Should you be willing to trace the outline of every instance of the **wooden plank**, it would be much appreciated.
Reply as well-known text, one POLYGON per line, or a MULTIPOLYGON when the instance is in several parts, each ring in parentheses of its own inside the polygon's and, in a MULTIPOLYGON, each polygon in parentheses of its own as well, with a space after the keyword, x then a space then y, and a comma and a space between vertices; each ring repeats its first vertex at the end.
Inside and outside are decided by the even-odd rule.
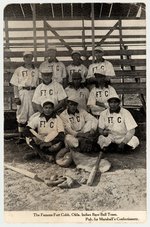
POLYGON ((36 13, 35 4, 32 4, 33 10, 33 33, 34 47, 34 61, 36 64, 37 60, 37 50, 36 43, 37 41, 36 36, 37 38, 36 33, 36 13))
MULTIPOLYGON (((91 3, 91 13, 92 13, 91 17, 92 31, 92 64, 95 60, 95 49, 94 51, 95 47, 94 49, 95 45, 95 38, 94 23, 94 3, 91 3)), ((86 36, 85 37, 86 39, 86 36)))

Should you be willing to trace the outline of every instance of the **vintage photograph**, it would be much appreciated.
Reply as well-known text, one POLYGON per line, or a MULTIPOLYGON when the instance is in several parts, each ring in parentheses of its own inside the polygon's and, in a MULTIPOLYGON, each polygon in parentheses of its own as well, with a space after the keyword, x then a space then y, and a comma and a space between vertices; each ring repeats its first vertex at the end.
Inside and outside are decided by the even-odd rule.
POLYGON ((4 207, 5 221, 13 223, 21 222, 26 223, 38 222, 59 223, 141 223, 146 221, 147 208, 146 149, 146 5, 144 1, 138 2, 99 2, 67 3, 62 1, 55 3, 14 3, 5 5, 3 15, 3 46, 4 56, 3 60, 4 112, 4 207))

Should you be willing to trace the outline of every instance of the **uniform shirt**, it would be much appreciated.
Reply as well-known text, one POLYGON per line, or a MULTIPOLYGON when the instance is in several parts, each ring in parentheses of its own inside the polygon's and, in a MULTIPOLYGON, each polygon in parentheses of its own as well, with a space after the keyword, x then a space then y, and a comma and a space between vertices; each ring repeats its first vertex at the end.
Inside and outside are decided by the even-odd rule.
POLYGON ((32 101, 33 102, 37 104, 42 104, 44 100, 50 99, 51 100, 55 103, 53 104, 56 105, 58 104, 58 101, 60 101, 66 98, 67 96, 64 89, 63 89, 62 85, 55 81, 52 81, 51 83, 47 85, 43 83, 40 84, 35 90, 34 95, 32 101))
POLYGON ((42 62, 39 68, 39 70, 42 68, 52 68, 53 70, 53 75, 52 79, 56 81, 57 81, 57 82, 62 84, 64 78, 66 78, 66 70, 65 65, 61 62, 57 61, 55 62, 51 62, 49 63, 47 59, 45 62, 44 60, 43 64, 42 62))
POLYGON ((77 66, 73 64, 70 64, 66 69, 67 71, 67 75, 68 73, 69 79, 68 77, 69 82, 72 82, 72 74, 75 72, 79 72, 80 73, 82 78, 82 82, 85 82, 87 74, 87 70, 88 71, 86 67, 82 64, 81 64, 77 66))
POLYGON ((107 101, 110 96, 116 96, 117 94, 115 90, 112 86, 108 85, 108 88, 104 87, 103 89, 101 88, 94 87, 91 91, 89 95, 89 99, 88 100, 87 105, 90 106, 92 113, 92 114, 96 115, 100 115, 100 113, 104 110, 106 106, 107 109, 108 105, 107 101), (105 107, 102 107, 97 105, 96 106, 96 101, 98 101, 104 103, 105 106, 105 107))
POLYGON ((33 66, 33 67, 29 69, 25 68, 25 66, 21 66, 17 68, 14 73, 10 81, 11 84, 18 87, 19 91, 22 87, 27 87, 31 86, 32 87, 36 87, 38 85, 39 81, 39 73, 38 69, 33 66))
POLYGON ((77 95, 79 98, 79 103, 80 107, 86 110, 87 108, 87 102, 89 95, 89 91, 88 89, 84 87, 85 88, 80 88, 76 90, 75 88, 68 86, 65 90, 66 93, 68 97, 72 96, 76 97, 77 95))
POLYGON ((88 70, 87 79, 95 77, 94 74, 98 68, 101 68, 99 69, 104 70, 104 74, 107 76, 115 76, 115 74, 113 66, 110 62, 104 59, 102 62, 98 63, 94 63, 90 65, 88 70))
POLYGON ((49 134, 54 131, 59 133, 60 132, 64 132, 64 129, 62 121, 59 116, 56 115, 56 117, 51 117, 47 122, 45 116, 43 114, 39 113, 37 114, 33 117, 32 116, 30 120, 29 118, 28 126, 34 130, 37 129, 38 134, 42 136, 43 137, 47 136, 49 134))
POLYGON ((118 140, 125 136, 128 131, 133 129, 137 127, 137 124, 133 118, 130 112, 127 110, 123 108, 121 108, 119 113, 110 113, 109 108, 100 113, 102 114, 101 115, 99 119, 99 128, 103 129, 107 129, 111 130, 111 134, 115 137, 114 138, 118 140))
POLYGON ((95 129, 95 124, 97 124, 97 119, 93 117, 93 116, 83 109, 78 108, 75 114, 69 114, 67 109, 63 111, 60 115, 61 118, 63 122, 66 132, 72 135, 76 136, 78 132, 81 132, 84 126, 87 122, 91 123, 91 129, 95 129))

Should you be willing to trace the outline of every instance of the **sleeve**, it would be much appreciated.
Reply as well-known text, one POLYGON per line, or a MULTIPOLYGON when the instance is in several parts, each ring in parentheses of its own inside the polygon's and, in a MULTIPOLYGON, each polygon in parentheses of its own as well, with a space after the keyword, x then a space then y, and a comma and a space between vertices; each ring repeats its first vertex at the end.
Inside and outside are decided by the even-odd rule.
POLYGON ((113 66, 110 62, 107 61, 106 74, 106 76, 115 76, 115 72, 113 66))
POLYGON ((39 117, 39 113, 37 117, 37 113, 34 117, 34 115, 32 116, 31 117, 28 122, 27 126, 35 130, 38 126, 39 117))
POLYGON ((125 109, 124 112, 124 118, 126 127, 128 131, 137 127, 137 123, 135 121, 133 117, 129 111, 125 109))
POLYGON ((116 95, 114 96, 118 95, 115 89, 113 88, 115 87, 109 86, 110 92, 110 96, 116 95))
POLYGON ((18 73, 19 69, 20 68, 17 68, 14 73, 10 81, 11 84, 15 86, 18 86, 19 79, 18 81, 19 77, 18 79, 19 75, 19 71, 18 73))
MULTIPOLYGON (((86 123, 84 124, 89 125, 90 122, 90 128, 96 130, 97 128, 98 122, 96 118, 86 111, 82 109, 81 111, 84 117, 86 123)), ((84 127, 85 129, 85 126, 84 127)))
POLYGON ((88 106, 95 105, 96 101, 95 94, 95 88, 94 88, 90 91, 88 100, 87 104, 88 106))
POLYGON ((61 101, 67 97, 66 93, 62 85, 61 84, 57 84, 58 87, 57 92, 58 97, 58 101, 61 101))
POLYGON ((40 84, 35 90, 32 101, 33 102, 40 105, 41 104, 40 101, 39 96, 40 98, 40 84))
POLYGON ((84 73, 84 77, 87 78, 88 71, 87 67, 83 65, 84 73))
POLYGON ((57 121, 58 133, 60 132, 64 132, 64 126, 62 121, 60 117, 58 115, 57 117, 57 121))
POLYGON ((98 127, 102 129, 104 129, 106 125, 105 123, 105 119, 104 114, 106 112, 103 111, 100 116, 99 118, 98 127))
POLYGON ((70 120, 69 119, 65 114, 66 113, 62 113, 61 115, 60 113, 60 117, 62 120, 65 130, 67 133, 72 135, 75 136, 77 135, 77 132, 72 129, 70 120))
POLYGON ((90 64, 88 71, 86 79, 88 79, 94 77, 93 74, 91 65, 90 64))
POLYGON ((62 77, 63 79, 66 78, 67 73, 66 70, 65 65, 62 63, 61 67, 62 65, 62 77))

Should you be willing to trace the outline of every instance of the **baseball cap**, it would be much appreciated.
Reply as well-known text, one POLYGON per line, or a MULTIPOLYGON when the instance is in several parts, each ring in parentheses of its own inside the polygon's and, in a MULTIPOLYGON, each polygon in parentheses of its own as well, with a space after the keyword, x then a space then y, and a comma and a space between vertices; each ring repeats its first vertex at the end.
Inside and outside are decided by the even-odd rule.
POLYGON ((23 56, 30 55, 34 56, 32 55, 34 54, 30 51, 25 51, 23 54, 23 56))
POLYGON ((96 46, 94 50, 96 51, 103 52, 104 52, 103 48, 99 46, 96 46))
POLYGON ((116 99, 120 101, 121 101, 118 95, 113 95, 109 96, 109 97, 107 101, 109 102, 111 99, 116 99))
POLYGON ((95 72, 94 75, 98 75, 103 76, 101 75, 106 76, 106 70, 102 69, 103 68, 98 67, 95 72))
POLYGON ((48 73, 52 73, 53 71, 52 67, 41 67, 40 70, 40 72, 44 74, 45 72, 45 74, 48 73))
POLYGON ((81 57, 81 52, 79 51, 74 51, 76 50, 72 51, 71 56, 74 54, 79 54, 81 57))
POLYGON ((68 101, 71 101, 76 103, 79 104, 79 100, 78 96, 71 95, 73 96, 68 97, 68 101))
POLYGON ((72 79, 82 79, 81 73, 77 72, 73 72, 72 75, 72 79))
POLYGON ((41 104, 42 108, 43 107, 47 104, 52 104, 54 107, 54 101, 50 99, 44 99, 41 104))
POLYGON ((49 45, 47 48, 47 50, 57 50, 56 46, 54 45, 49 45))

